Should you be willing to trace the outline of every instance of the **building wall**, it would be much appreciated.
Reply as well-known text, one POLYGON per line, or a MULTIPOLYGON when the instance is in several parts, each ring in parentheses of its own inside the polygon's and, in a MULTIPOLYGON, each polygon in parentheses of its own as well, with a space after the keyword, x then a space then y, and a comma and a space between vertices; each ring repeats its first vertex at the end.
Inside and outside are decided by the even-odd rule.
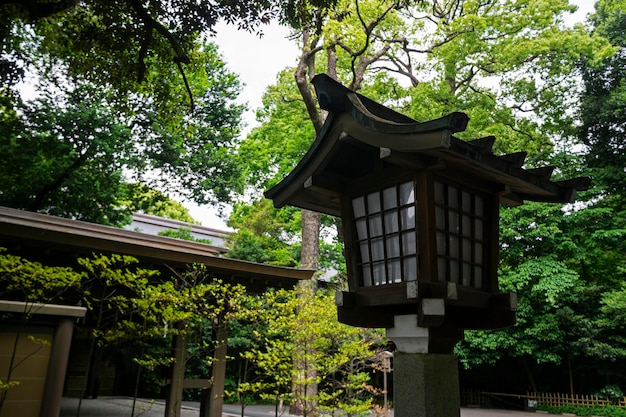
POLYGON ((12 382, 17 380, 20 384, 8 390, 6 399, 0 411, 0 417, 38 417, 40 413, 41 403, 44 391, 49 360, 50 348, 53 338, 53 328, 39 327, 26 327, 19 333, 19 327, 0 327, 0 380, 6 381, 11 361, 13 359, 13 371, 11 377, 12 382), (17 347, 14 351, 16 335, 18 339, 17 347), (15 352, 15 357, 11 358, 15 352))

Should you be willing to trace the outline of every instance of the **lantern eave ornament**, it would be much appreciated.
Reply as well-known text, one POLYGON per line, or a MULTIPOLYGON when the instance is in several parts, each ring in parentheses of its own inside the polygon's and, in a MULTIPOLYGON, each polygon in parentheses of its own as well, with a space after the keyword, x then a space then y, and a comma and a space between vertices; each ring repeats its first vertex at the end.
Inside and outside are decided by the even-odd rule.
POLYGON ((264 194, 278 207, 289 205, 342 217, 349 291, 339 292, 336 301, 340 321, 356 326, 393 328, 399 316, 416 314, 419 326, 430 330, 430 337, 437 345, 429 347, 430 352, 448 352, 461 337, 464 329, 492 329, 514 325, 516 302, 515 294, 499 294, 497 281, 499 204, 518 205, 527 200, 560 203, 572 202, 577 191, 588 189, 590 179, 585 177, 564 181, 550 181, 553 167, 524 170, 525 152, 496 156, 492 151, 495 137, 487 137, 465 142, 453 135, 465 129, 469 120, 464 113, 457 112, 422 124, 348 89, 323 73, 313 79, 320 106, 328 115, 321 131, 305 156, 289 175, 264 194))

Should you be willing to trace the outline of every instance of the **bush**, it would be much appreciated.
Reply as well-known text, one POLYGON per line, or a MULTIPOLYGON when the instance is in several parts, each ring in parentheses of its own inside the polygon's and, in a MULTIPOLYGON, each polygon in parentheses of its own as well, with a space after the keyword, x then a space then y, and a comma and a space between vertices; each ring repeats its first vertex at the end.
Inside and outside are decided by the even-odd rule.
POLYGON ((595 394, 600 398, 610 400, 612 404, 616 404, 618 400, 624 398, 624 394, 618 386, 614 385, 607 385, 595 394))
POLYGON ((570 414, 574 414, 578 416, 595 416, 618 417, 626 417, 626 409, 615 406, 608 406, 604 407, 600 406, 588 407, 569 405, 556 407, 545 405, 537 405, 536 410, 546 411, 551 414, 562 414, 566 413, 570 414))

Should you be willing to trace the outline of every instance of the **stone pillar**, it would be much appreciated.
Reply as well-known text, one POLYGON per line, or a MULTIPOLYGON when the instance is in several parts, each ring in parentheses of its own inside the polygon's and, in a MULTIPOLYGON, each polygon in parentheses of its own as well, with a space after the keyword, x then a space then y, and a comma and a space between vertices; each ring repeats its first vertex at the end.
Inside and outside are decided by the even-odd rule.
POLYGON ((394 357, 394 417, 460 417, 460 404, 457 359, 453 354, 412 353, 395 352, 394 357))
POLYGON ((396 345, 397 349, 394 355, 393 369, 394 377, 394 417, 460 417, 460 401, 457 356, 447 353, 431 353, 431 346, 437 346, 433 341, 431 329, 418 326, 418 315, 413 315, 395 316, 395 326, 387 330, 387 335, 396 345))

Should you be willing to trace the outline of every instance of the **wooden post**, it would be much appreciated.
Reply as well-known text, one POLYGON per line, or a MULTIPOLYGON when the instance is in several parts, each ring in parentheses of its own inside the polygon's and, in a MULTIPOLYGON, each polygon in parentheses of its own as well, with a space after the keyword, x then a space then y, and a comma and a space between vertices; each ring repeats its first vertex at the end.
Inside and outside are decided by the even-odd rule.
MULTIPOLYGON (((174 362, 171 367, 172 373, 167 402, 165 417, 180 417, 181 413, 183 386, 185 370, 185 357, 187 342, 187 335, 184 333, 174 336, 173 347, 174 362)), ((179 331, 183 331, 185 325, 180 323, 176 325, 179 331)))
POLYGON ((216 324, 217 328, 215 332, 216 336, 216 347, 213 365, 212 366, 212 384, 210 389, 208 417, 222 417, 224 391, 226 368, 228 329, 228 322, 223 316, 218 319, 216 324))
POLYGON ((73 318, 62 318, 58 323, 56 327, 50 352, 47 375, 41 405, 40 417, 58 417, 60 410, 64 384, 73 332, 73 318))

